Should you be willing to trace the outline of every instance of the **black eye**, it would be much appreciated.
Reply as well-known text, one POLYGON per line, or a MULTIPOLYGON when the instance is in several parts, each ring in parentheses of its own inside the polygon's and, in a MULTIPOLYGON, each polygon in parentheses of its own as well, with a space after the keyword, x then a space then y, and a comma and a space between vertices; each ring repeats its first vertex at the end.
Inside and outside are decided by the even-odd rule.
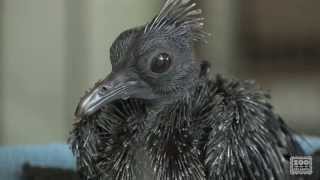
POLYGON ((170 56, 169 55, 165 53, 162 53, 160 54, 153 59, 151 63, 151 71, 155 73, 163 73, 165 72, 170 68, 171 62, 172 61, 170 56))

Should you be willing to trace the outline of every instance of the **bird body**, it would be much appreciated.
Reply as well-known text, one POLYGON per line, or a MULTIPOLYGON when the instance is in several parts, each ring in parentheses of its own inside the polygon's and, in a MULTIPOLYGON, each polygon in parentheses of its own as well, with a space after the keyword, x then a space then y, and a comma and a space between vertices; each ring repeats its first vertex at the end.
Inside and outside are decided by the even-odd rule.
POLYGON ((110 49, 110 57, 113 71, 103 80, 98 82, 81 100, 75 113, 77 121, 71 134, 70 141, 72 149, 77 159, 78 169, 84 179, 127 180, 234 180, 255 180, 272 179, 277 180, 294 179, 289 174, 289 158, 293 155, 303 155, 301 148, 295 141, 289 128, 273 110, 269 102, 269 96, 251 81, 229 80, 218 76, 212 80, 208 74, 209 67, 207 62, 199 60, 194 53, 194 43, 204 40, 207 34, 202 31, 203 18, 198 17, 201 13, 190 0, 168 0, 157 16, 145 26, 131 29, 121 33, 110 49))
POLYGON ((288 128, 278 116, 272 112, 272 108, 268 101, 268 96, 264 92, 257 88, 253 82, 247 81, 242 82, 238 81, 227 80, 219 76, 214 80, 210 80, 206 77, 201 77, 195 87, 184 94, 174 98, 167 104, 154 107, 147 102, 137 99, 120 100, 106 105, 90 119, 84 119, 78 122, 73 132, 73 148, 78 158, 79 170, 90 179, 141 180, 169 180, 188 179, 192 180, 227 179, 292 179, 288 174, 290 156, 302 153, 288 128))

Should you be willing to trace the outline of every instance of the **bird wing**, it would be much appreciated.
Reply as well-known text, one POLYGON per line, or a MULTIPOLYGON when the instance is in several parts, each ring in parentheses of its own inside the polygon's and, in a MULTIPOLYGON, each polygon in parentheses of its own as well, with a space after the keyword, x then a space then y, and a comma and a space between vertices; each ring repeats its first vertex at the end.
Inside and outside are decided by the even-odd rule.
POLYGON ((208 179, 293 179, 288 177, 289 171, 288 159, 293 155, 300 152, 299 146, 293 139, 293 134, 279 116, 272 112, 272 106, 268 103, 269 95, 262 91, 251 81, 239 81, 227 80, 219 76, 213 81, 209 81, 198 90, 198 96, 195 103, 198 107, 194 114, 198 117, 198 121, 203 121, 209 129, 204 146, 205 165, 208 171, 208 179))

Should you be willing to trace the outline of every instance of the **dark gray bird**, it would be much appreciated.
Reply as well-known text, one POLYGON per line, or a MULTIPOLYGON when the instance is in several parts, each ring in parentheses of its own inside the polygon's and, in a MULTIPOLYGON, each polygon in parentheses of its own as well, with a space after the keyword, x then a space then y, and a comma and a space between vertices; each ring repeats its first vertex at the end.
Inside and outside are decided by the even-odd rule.
POLYGON ((188 0, 167 0, 160 12, 153 20, 144 26, 131 29, 120 34, 113 44, 110 50, 111 57, 112 71, 104 80, 98 82, 81 100, 75 113, 77 121, 71 134, 70 142, 74 153, 77 158, 78 169, 84 179, 131 180, 241 180, 277 180, 294 179, 289 174, 289 158, 294 155, 303 155, 303 151, 293 137, 293 133, 277 114, 273 113, 272 106, 268 103, 269 96, 251 81, 242 81, 228 80, 218 76, 212 79, 208 78, 209 64, 195 56, 194 47, 197 42, 206 40, 207 34, 203 30, 203 20, 200 9, 195 8, 195 4, 188 0))

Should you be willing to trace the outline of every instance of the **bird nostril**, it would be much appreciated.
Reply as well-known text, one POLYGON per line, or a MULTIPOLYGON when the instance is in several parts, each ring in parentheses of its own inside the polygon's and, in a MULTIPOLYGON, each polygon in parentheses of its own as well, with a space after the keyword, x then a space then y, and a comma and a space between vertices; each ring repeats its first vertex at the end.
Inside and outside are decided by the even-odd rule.
POLYGON ((107 93, 108 89, 107 87, 103 86, 100 88, 99 94, 101 95, 105 95, 107 93))

